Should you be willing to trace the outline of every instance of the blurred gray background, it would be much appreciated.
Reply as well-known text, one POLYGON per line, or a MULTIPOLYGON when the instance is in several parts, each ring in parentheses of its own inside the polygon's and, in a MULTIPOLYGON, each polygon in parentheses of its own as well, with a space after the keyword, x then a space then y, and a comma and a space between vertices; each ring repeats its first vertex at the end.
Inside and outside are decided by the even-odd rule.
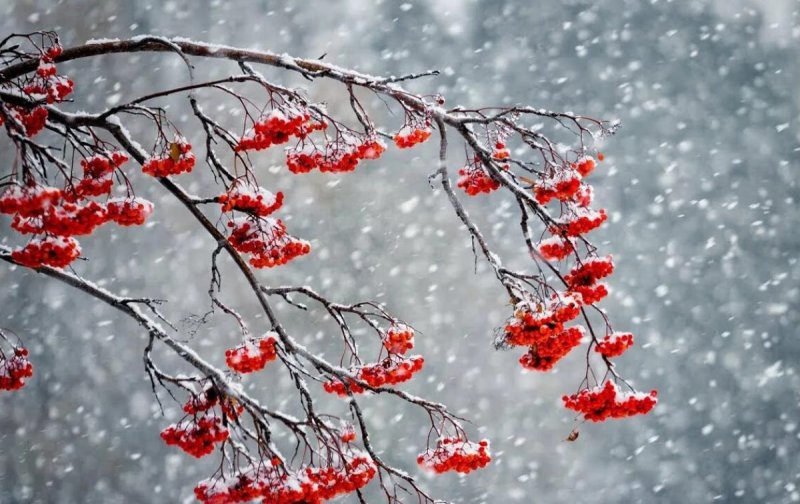
MULTIPOLYGON (((449 105, 477 106, 521 103, 621 120, 624 127, 602 147, 608 159, 593 176, 597 203, 610 210, 610 223, 593 237, 603 253, 613 253, 618 266, 605 307, 620 330, 633 330, 639 344, 618 362, 621 371, 642 389, 659 388, 661 403, 646 417, 582 426, 578 442, 564 443, 574 417, 560 406, 561 393, 574 391, 583 373, 580 351, 547 374, 523 374, 514 354, 491 349, 492 331, 510 312, 501 289, 481 261, 475 274, 469 242, 442 193, 430 189, 425 178, 434 169, 435 145, 390 154, 345 176, 287 174, 278 152, 259 157, 261 183, 288 196, 282 215, 296 235, 312 240, 312 255, 259 275, 267 284, 308 283, 338 301, 377 299, 421 330, 416 347, 427 359, 426 370, 406 388, 445 402, 474 421, 473 433, 492 439, 495 462, 468 477, 422 475, 413 461, 426 431, 424 419, 391 399, 365 401, 379 447, 391 461, 418 475, 433 495, 463 503, 540 502, 556 503, 793 502, 800 500, 798 334, 800 117, 800 2, 791 0, 621 1, 546 0, 373 2, 324 0, 293 2, 75 0, 71 1, 0 0, 0 34, 55 28, 67 47, 91 39, 153 33, 315 57, 376 74, 398 74, 438 68, 443 75, 410 84, 413 91, 445 94, 449 105)), ((172 404, 165 419, 159 413, 142 368, 143 333, 132 322, 67 287, 0 264, 0 324, 20 334, 31 349, 36 375, 22 392, 0 395, 0 503, 191 503, 194 483, 212 473, 216 460, 197 461, 162 443, 157 433, 177 414, 172 404)), ((211 243, 154 181, 134 176, 138 192, 158 205, 146 229, 107 227, 82 243, 87 260, 75 267, 82 275, 117 291, 168 299, 167 313, 175 321, 206 311, 211 243)), ((184 83, 186 74, 173 54, 105 57, 59 67, 77 80, 74 109, 95 110, 156 88, 184 83)), ((512 201, 496 195, 470 199, 466 204, 506 263, 521 263, 525 256, 512 201)), ((199 329, 192 343, 217 364, 238 338, 230 321, 220 316, 199 329)), ((308 323, 283 305, 279 313, 302 341, 334 358, 336 337, 329 325, 308 323)), ((292 386, 269 370, 246 383, 269 406, 292 408, 292 386)), ((235 272, 225 267, 224 297, 251 316, 257 310, 235 272)), ((166 103, 174 121, 197 144, 197 127, 183 98, 166 103)), ((311 96, 343 110, 340 85, 320 83, 309 88, 311 96)), ((197 61, 200 74, 216 77, 237 70, 229 62, 197 61)), ((237 125, 226 103, 205 96, 205 111, 237 125)), ((206 175, 194 174, 182 181, 199 194, 215 194, 206 175)), ((386 116, 379 101, 367 103, 387 128, 402 120, 386 116)), ((288 85, 308 84, 265 68, 269 78, 288 85)), ((13 161, 8 142, 0 139, 0 163, 13 161)), ((148 146, 154 138, 134 124, 131 130, 148 146)), ((3 242, 15 243, 5 220, 0 231, 3 242)), ((326 398, 325 407, 340 412, 343 404, 326 398)), ((451 154, 453 171, 463 159, 451 154)))

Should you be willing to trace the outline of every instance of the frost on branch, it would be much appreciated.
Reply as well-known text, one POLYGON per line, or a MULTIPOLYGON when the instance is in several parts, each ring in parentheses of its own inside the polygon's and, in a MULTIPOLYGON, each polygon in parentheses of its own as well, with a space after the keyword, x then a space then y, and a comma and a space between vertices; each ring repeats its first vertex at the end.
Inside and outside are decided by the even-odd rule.
MULTIPOLYGON (((284 213, 284 193, 264 179, 263 150, 278 154, 291 174, 344 173, 376 165, 387 148, 408 149, 438 139, 439 166, 428 181, 437 180, 473 243, 473 250, 488 262, 510 302, 510 318, 497 330, 496 348, 521 350, 520 367, 533 371, 548 372, 582 344, 588 344, 585 375, 576 394, 564 396, 565 406, 591 422, 647 413, 656 405, 656 394, 635 393, 611 363, 633 345, 633 334, 614 331, 605 312, 595 305, 610 292, 602 281, 614 271, 611 257, 601 257, 587 236, 607 221, 606 210, 594 207, 594 191, 587 178, 598 175, 604 157, 591 142, 614 132, 615 126, 599 119, 526 107, 444 109, 444 97, 412 94, 396 83, 432 74, 387 79, 361 74, 316 61, 220 47, 184 40, 147 36, 131 40, 101 41, 63 51, 54 33, 34 33, 6 38, 15 49, 0 48, 0 124, 19 161, 0 178, 0 213, 9 216, 15 246, 0 245, 0 259, 63 281, 139 322, 149 337, 143 360, 157 402, 167 397, 180 403, 181 416, 160 432, 165 443, 197 458, 218 454, 221 461, 214 473, 195 487, 195 498, 206 503, 248 502, 293 503, 323 502, 349 493, 363 503, 370 484, 389 501, 435 502, 410 475, 396 468, 403 454, 380 455, 388 441, 371 432, 371 420, 361 407, 365 394, 385 395, 426 413, 428 436, 419 438, 419 465, 436 473, 467 473, 490 464, 489 441, 472 442, 460 419, 440 403, 404 392, 403 385, 425 373, 423 355, 410 355, 418 331, 375 301, 335 302, 307 286, 267 286, 262 268, 291 267, 294 260, 314 261, 309 241, 291 234, 284 213), (204 355, 159 311, 160 301, 146 297, 127 298, 105 290, 80 276, 81 241, 105 225, 142 226, 159 208, 135 194, 144 184, 158 185, 185 207, 198 231, 211 238, 208 311, 200 321, 217 312, 234 320, 242 337, 218 355, 204 355), (62 101, 86 99, 81 85, 58 73, 70 60, 133 51, 172 52, 184 60, 188 82, 100 110, 73 115, 60 109, 62 101), (511 197, 518 205, 521 236, 531 260, 531 272, 506 269, 469 214, 466 196, 511 197), (312 305, 326 313, 342 350, 339 361, 330 361, 316 348, 303 347, 275 313, 280 302, 304 316, 312 305), (252 64, 266 65, 301 74, 312 82, 332 80, 351 107, 335 118, 305 93, 268 81, 252 64), (294 415, 271 409, 247 391, 248 380, 267 369, 284 374, 296 388, 294 415), (239 272, 238 285, 261 310, 259 317, 245 317, 222 296, 222 261, 227 258, 239 272), (234 132, 222 117, 206 114, 198 91, 236 99, 245 121, 234 132), (355 91, 375 93, 404 120, 377 126, 355 91), (200 57, 236 61, 239 71, 223 79, 202 81, 200 57), (159 98, 185 95, 194 125, 177 127, 170 111, 158 106, 159 98), (453 144, 466 153, 453 189, 448 152, 453 144), (167 372, 158 365, 163 351, 173 351, 184 363, 181 372, 167 372), (206 169, 217 185, 200 184, 197 197, 182 187, 206 169), (315 399, 327 393, 344 398, 338 410, 322 411, 315 399), (134 137, 124 125, 133 119, 147 123, 142 138, 134 137), (552 133, 530 123, 544 120, 556 126, 552 133)), ((17 390, 32 373, 26 350, 2 337, 9 349, 0 348, 0 387, 5 390, 17 390)))

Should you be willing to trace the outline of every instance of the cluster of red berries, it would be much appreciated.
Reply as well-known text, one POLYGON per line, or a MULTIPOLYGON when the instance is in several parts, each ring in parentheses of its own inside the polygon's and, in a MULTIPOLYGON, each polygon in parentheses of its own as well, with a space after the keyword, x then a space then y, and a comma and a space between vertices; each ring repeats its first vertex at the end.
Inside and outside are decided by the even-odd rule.
POLYGON ((153 211, 153 204, 147 200, 137 197, 124 199, 115 198, 108 201, 106 206, 108 219, 115 222, 119 225, 126 226, 142 225, 153 211))
POLYGON ((439 439, 434 450, 428 450, 417 457, 417 464, 439 473, 454 471, 465 474, 484 467, 492 460, 489 451, 489 443, 486 439, 476 443, 457 437, 445 437, 439 439))
POLYGON ((48 266, 56 268, 64 268, 80 256, 81 250, 78 243, 75 239, 70 237, 50 236, 44 236, 44 237, 32 239, 25 247, 12 251, 11 256, 12 260, 21 265, 32 268, 38 268, 44 266, 48 266))
POLYGON ((505 327, 504 343, 514 346, 529 346, 536 345, 558 335, 564 331, 564 324, 573 320, 580 315, 580 305, 577 300, 568 295, 563 295, 546 307, 539 306, 535 308, 524 302, 519 303, 515 310, 514 317, 505 327))
POLYGON ((289 152, 286 159, 288 170, 295 174, 306 173, 318 168, 321 172, 341 173, 354 171, 361 160, 371 160, 378 159, 385 150, 385 146, 381 141, 374 139, 367 139, 360 143, 353 145, 342 142, 335 144, 330 144, 322 151, 315 149, 306 149, 296 152, 289 152))
POLYGON ((581 177, 575 170, 560 170, 553 176, 544 180, 535 186, 534 192, 536 201, 543 205, 548 203, 553 199, 557 199, 561 201, 568 201, 574 198, 581 187, 581 177))
POLYGON ((310 243, 288 235, 283 221, 270 218, 254 219, 234 219, 227 225, 233 229, 227 239, 238 252, 251 254, 250 264, 256 268, 271 267, 284 264, 299 256, 310 253, 310 243))
POLYGON ((603 421, 609 418, 622 418, 642 414, 646 414, 653 409, 657 402, 657 393, 654 389, 649 394, 632 392, 626 393, 620 391, 613 381, 606 381, 603 385, 590 389, 585 389, 576 394, 569 396, 563 396, 565 407, 582 414, 586 420, 597 422, 603 421))
POLYGON ((113 151, 110 155, 100 154, 81 160, 81 165, 83 169, 83 178, 76 184, 64 191, 64 197, 69 201, 75 201, 87 197, 109 195, 112 189, 113 183, 113 173, 129 160, 128 156, 123 153, 118 151, 113 151))
POLYGON ((24 217, 30 217, 38 215, 50 205, 58 202, 62 196, 62 192, 57 188, 39 185, 20 186, 15 184, 7 187, 0 195, 0 213, 11 215, 18 214, 24 217))
POLYGON ((579 295, 584 305, 593 304, 599 301, 608 295, 608 291, 605 285, 597 282, 601 279, 609 275, 613 272, 614 267, 611 255, 603 258, 596 257, 585 260, 582 264, 576 266, 568 273, 563 277, 568 286, 568 292, 579 295))
POLYGON ((14 215, 11 227, 22 234, 37 234, 46 233, 65 237, 91 234, 95 229, 109 221, 106 207, 94 201, 90 201, 84 204, 80 204, 65 202, 57 206, 49 206, 41 211, 40 215, 33 217, 23 217, 19 214, 14 215))
POLYGON ((255 186, 247 182, 236 182, 227 192, 217 197, 217 201, 222 205, 222 212, 228 212, 235 210, 252 214, 260 217, 264 217, 268 216, 279 209, 283 205, 284 196, 282 192, 278 192, 274 194, 260 186, 255 186))
POLYGON ((390 356, 385 359, 381 362, 375 365, 362 367, 359 373, 359 378, 363 381, 373 387, 377 387, 402 383, 411 379, 413 375, 421 370, 424 364, 424 358, 421 356, 414 356, 406 358, 394 358, 390 356))
MULTIPOLYGON (((576 161, 577 162, 571 164, 571 167, 576 170, 582 177, 586 177, 595 169, 596 165, 595 159, 591 156, 583 156, 576 161)), ((598 159, 603 160, 603 154, 598 152, 598 159)))
POLYGON ((605 336, 600 342, 599 341, 594 350, 607 358, 613 358, 621 355, 634 344, 634 336, 630 333, 623 333, 615 332, 605 336))
POLYGON ((117 154, 105 158, 94 156, 84 161, 84 179, 77 185, 63 190, 34 183, 25 186, 13 185, 7 187, 0 195, 0 213, 12 215, 11 227, 19 233, 40 235, 28 242, 26 246, 11 253, 12 257, 21 264, 30 267, 50 266, 60 268, 67 266, 81 254, 79 244, 71 237, 90 234, 100 226, 112 221, 125 226, 142 224, 152 212, 154 206, 149 201, 139 198, 112 199, 104 203, 84 199, 90 195, 96 195, 98 191, 88 191, 84 182, 101 180, 112 175, 109 175, 128 158, 117 154))
MULTIPOLYGON (((424 358, 420 356, 402 358, 395 355, 391 355, 379 363, 360 367, 354 374, 360 380, 372 387, 380 387, 386 385, 395 385, 410 380, 415 374, 421 370, 424 364, 424 358)), ((352 379, 347 379, 347 387, 343 381, 337 379, 323 383, 323 388, 326 392, 344 397, 348 395, 347 391, 348 385, 351 392, 355 394, 363 393, 365 389, 352 379)))
POLYGON ((197 415, 208 411, 219 405, 221 410, 227 418, 236 419, 244 411, 244 407, 232 398, 221 396, 217 388, 212 386, 205 389, 199 394, 193 394, 183 406, 183 411, 191 415, 197 415))
POLYGON ((174 141, 168 144, 163 154, 159 156, 150 158, 142 165, 142 171, 146 174, 156 177, 164 177, 191 172, 197 159, 191 149, 192 147, 183 137, 177 137, 174 141))
POLYGON ((559 236, 555 236, 541 240, 537 248, 539 252, 545 260, 554 261, 560 261, 567 257, 575 251, 575 244, 573 240, 569 238, 563 238, 559 236))
POLYGON ((496 160, 500 160, 501 161, 510 158, 510 152, 506 146, 503 142, 497 141, 495 147, 492 153, 492 158, 496 160))
POLYGON ((410 148, 429 139, 432 133, 430 127, 426 126, 413 128, 408 126, 403 127, 394 137, 394 142, 398 148, 410 148))
POLYGON ((195 497, 204 504, 228 504, 249 502, 259 498, 264 504, 321 504, 338 496, 352 493, 364 487, 373 479, 377 472, 374 462, 365 455, 350 456, 344 464, 321 467, 307 467, 294 472, 290 472, 262 463, 231 477, 203 481, 195 487, 195 497))
POLYGON ((555 219, 556 225, 550 229, 550 233, 566 236, 574 237, 586 234, 599 227, 607 220, 607 215, 604 209, 596 210, 587 208, 568 205, 569 211, 560 217, 555 219))
POLYGON ((539 371, 547 371, 553 368, 557 362, 570 353, 573 348, 579 345, 584 335, 584 329, 580 326, 575 326, 569 328, 554 336, 541 340, 536 344, 530 347, 528 352, 519 359, 520 364, 527 369, 539 371))
POLYGON ((356 433, 355 428, 351 425, 347 425, 341 430, 340 434, 340 438, 341 442, 346 443, 350 443, 356 440, 356 433))
POLYGON ((489 193, 500 188, 500 183, 490 176, 483 166, 474 164, 460 169, 458 173, 460 177, 457 181, 457 187, 461 188, 467 195, 474 196, 483 193, 489 193))
POLYGON ((252 136, 243 136, 235 147, 235 151, 263 150, 275 145, 283 144, 289 141, 292 136, 302 139, 306 138, 312 132, 325 129, 328 125, 324 122, 313 122, 310 114, 306 111, 290 111, 288 118, 281 110, 273 110, 269 115, 254 123, 252 136))
POLYGON ((209 454, 214 451, 215 444, 226 441, 230 435, 228 429, 221 424, 221 418, 214 416, 204 416, 200 417, 193 417, 169 426, 161 432, 161 436, 167 445, 176 445, 194 457, 199 458, 209 454))
POLYGON ((0 390, 4 390, 11 391, 21 389, 25 384, 25 379, 33 376, 33 367, 28 358, 28 350, 23 347, 17 347, 13 349, 13 355, 7 358, 5 354, 0 351, 0 390))
MULTIPOLYGON (((39 65, 35 74, 23 84, 22 90, 28 97, 39 102, 43 100, 50 104, 63 101, 73 92, 74 86, 73 81, 66 77, 57 75, 57 68, 52 62, 62 51, 61 46, 55 45, 42 52, 39 61, 39 65)), ((23 125, 26 136, 33 137, 45 128, 48 111, 44 106, 38 106, 29 110, 22 107, 12 107, 13 117, 23 125)), ((4 121, 0 117, 0 126, 4 121)))
POLYGON ((25 135, 32 138, 45 128, 48 115, 47 109, 41 106, 39 106, 29 110, 18 108, 14 109, 14 116, 23 126, 25 131, 25 135))
POLYGON ((64 101, 74 90, 74 84, 72 80, 63 76, 57 76, 57 70, 54 64, 41 61, 32 80, 23 87, 23 92, 32 98, 38 100, 44 99, 50 104, 64 101))
POLYGON ((402 355, 414 347, 414 341, 415 331, 410 327, 404 324, 393 324, 388 330, 383 340, 383 346, 391 353, 402 355))
POLYGON ((226 349, 225 356, 227 366, 238 373, 251 373, 263 369, 267 363, 277 359, 276 340, 274 336, 266 336, 254 341, 250 341, 231 349, 226 349))

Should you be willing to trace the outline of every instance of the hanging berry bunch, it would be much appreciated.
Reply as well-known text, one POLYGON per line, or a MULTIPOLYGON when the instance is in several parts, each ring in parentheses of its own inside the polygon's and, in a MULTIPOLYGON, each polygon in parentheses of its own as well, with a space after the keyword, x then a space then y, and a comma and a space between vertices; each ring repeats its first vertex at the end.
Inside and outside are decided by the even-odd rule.
POLYGON ((11 344, 8 338, 3 331, 0 331, 0 390, 9 391, 13 391, 21 389, 25 384, 27 379, 33 376, 33 367, 28 358, 29 353, 27 349, 20 345, 11 344))

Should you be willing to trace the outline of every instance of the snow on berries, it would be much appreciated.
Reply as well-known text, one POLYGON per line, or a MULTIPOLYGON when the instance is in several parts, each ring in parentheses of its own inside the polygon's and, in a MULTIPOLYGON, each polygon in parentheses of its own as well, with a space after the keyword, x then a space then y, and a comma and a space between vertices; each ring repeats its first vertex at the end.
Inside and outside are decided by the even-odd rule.
POLYGON ((573 198, 578 192, 581 187, 581 176, 577 171, 570 169, 557 171, 553 176, 544 179, 534 187, 535 199, 542 205, 546 204, 553 199, 557 199, 561 201, 567 201, 573 198))
POLYGON ((413 348, 415 332, 412 328, 404 324, 395 324, 388 329, 383 340, 383 346, 391 353, 402 355, 413 348))
POLYGON ((222 212, 229 212, 235 210, 252 214, 260 217, 264 217, 268 216, 279 209, 283 203, 284 196, 282 192, 273 193, 262 187, 246 182, 236 181, 227 192, 217 197, 217 201, 222 205, 222 212))
MULTIPOLYGON (((582 177, 586 177, 594 170, 596 166, 596 162, 592 156, 581 156, 576 162, 571 165, 582 177)), ((602 154, 598 154, 598 159, 602 160, 602 154)))
POLYGON ((21 122, 24 128, 26 136, 31 137, 35 136, 44 129, 48 115, 47 109, 41 106, 29 110, 17 109, 15 113, 16 118, 21 122))
POLYGON ((281 220, 270 218, 236 218, 227 224, 232 229, 227 241, 238 251, 251 255, 250 264, 257 268, 270 267, 285 264, 295 258, 310 253, 310 244, 288 234, 285 226, 281 220))
POLYGON ((634 336, 630 333, 613 332, 613 333, 607 335, 595 346, 594 350, 607 358, 612 358, 620 356, 629 348, 634 344, 634 336))
POLYGON ((177 136, 174 140, 166 145, 163 153, 159 156, 151 157, 145 161, 142 167, 142 172, 154 177, 164 177, 191 172, 196 162, 196 158, 192 150, 191 144, 187 142, 185 138, 177 136))
POLYGON ((649 394, 640 392, 622 392, 613 381, 606 381, 605 383, 590 389, 584 389, 577 393, 569 396, 564 395, 562 399, 566 408, 582 414, 585 420, 599 422, 611 418, 618 419, 650 412, 657 403, 657 393, 654 389, 649 394))
POLYGON ((554 367, 557 362, 570 353, 572 349, 579 345, 585 334, 585 331, 582 326, 573 326, 553 336, 542 338, 534 345, 530 346, 528 352, 521 357, 519 361, 523 368, 531 370, 542 371, 548 371, 554 367))
POLYGON ((68 199, 73 202, 79 199, 94 196, 102 196, 110 194, 113 184, 113 173, 129 160, 128 156, 123 153, 118 151, 113 151, 110 155, 104 154, 98 154, 85 159, 81 160, 80 164, 83 169, 83 178, 73 188, 67 188, 64 195, 68 199))
POLYGON ((51 205, 58 202, 62 196, 61 190, 57 188, 35 184, 23 186, 14 184, 6 187, 0 195, 0 213, 11 215, 18 214, 24 217, 36 216, 51 205))
MULTIPOLYGON (((351 371, 357 379, 367 383, 371 387, 380 387, 388 385, 394 385, 408 381, 424 366, 424 358, 421 356, 401 357, 392 353, 390 356, 375 364, 361 366, 351 371)), ((357 394, 366 390, 355 381, 348 379, 347 387, 339 378, 323 383, 323 388, 326 392, 344 397, 348 395, 347 390, 349 386, 351 392, 357 394)))
POLYGON ((571 209, 554 220, 556 225, 550 228, 550 233, 571 237, 575 237, 586 234, 599 227, 607 220, 607 215, 604 209, 596 210, 591 209, 574 205, 568 205, 571 209))
POLYGON ((362 160, 371 160, 378 159, 386 149, 385 144, 377 138, 367 138, 362 140, 343 138, 337 142, 327 144, 321 148, 311 145, 301 146, 288 152, 286 157, 286 161, 289 171, 296 174, 307 173, 317 168, 322 172, 337 173, 350 172, 354 170, 362 160))
POLYGON ((356 432, 354 426, 350 425, 347 425, 341 429, 340 434, 340 440, 344 443, 350 443, 356 440, 356 432))
POLYGON ((515 346, 528 346, 535 345, 546 339, 559 334, 564 330, 564 325, 578 317, 580 313, 580 305, 578 300, 567 294, 563 294, 544 305, 533 305, 528 302, 520 302, 516 307, 513 318, 505 325, 503 342, 508 345, 515 346))
POLYGON ((114 198, 109 200, 107 204, 108 219, 113 221, 119 225, 128 226, 142 225, 153 212, 154 205, 150 201, 137 197, 132 198, 114 198))
POLYGON ((499 141, 495 143, 494 149, 492 153, 492 158, 496 160, 505 160, 510 158, 510 152, 506 146, 503 142, 499 141))
POLYGON ((576 251, 574 240, 567 238, 558 236, 554 236, 549 238, 543 239, 539 242, 537 249, 544 259, 550 261, 559 261, 564 259, 576 251))
POLYGON ((167 445, 173 445, 177 446, 187 453, 195 457, 200 458, 213 452, 217 443, 221 443, 228 439, 229 435, 228 429, 222 425, 221 418, 214 416, 186 417, 180 422, 170 425, 161 432, 161 436, 167 445))
POLYGON ((607 296, 608 291, 604 284, 598 283, 599 280, 613 273, 614 267, 611 255, 603 258, 596 257, 587 259, 583 263, 576 266, 565 275, 564 279, 568 286, 568 291, 574 294, 580 295, 581 299, 584 304, 594 304, 607 296))
POLYGON ((320 121, 313 121, 307 110, 290 110, 283 111, 275 109, 268 115, 254 123, 252 134, 243 136, 235 147, 235 151, 264 150, 272 146, 287 143, 293 136, 304 140, 310 133, 327 128, 327 123, 320 121))
POLYGON ((25 384, 25 380, 33 376, 33 367, 28 358, 28 350, 23 347, 16 347, 12 349, 11 355, 7 355, 0 349, 0 390, 12 391, 21 389, 25 384))
POLYGON ((488 440, 481 440, 478 444, 459 437, 442 437, 437 440, 436 447, 432 450, 428 449, 417 457, 417 462, 420 466, 438 473, 453 471, 465 474, 486 467, 491 460, 488 440))
POLYGON ((255 464, 226 477, 215 477, 200 482, 195 488, 195 497, 204 504, 221 504, 244 503, 259 499, 264 503, 279 504, 321 503, 333 499, 338 496, 352 493, 366 486, 378 472, 374 462, 366 455, 354 450, 345 452, 321 467, 306 466, 295 470, 290 470, 281 466, 262 463, 255 464))
POLYGON ((474 196, 483 193, 490 193, 500 188, 500 183, 490 176, 487 170, 481 165, 472 164, 459 170, 459 178, 456 185, 464 191, 467 195, 474 196))
POLYGON ((398 148, 410 148, 424 142, 429 139, 432 133, 430 127, 423 125, 420 127, 414 127, 406 124, 394 137, 393 140, 398 148))
POLYGON ((277 358, 277 352, 275 346, 277 341, 275 337, 270 335, 258 339, 254 341, 249 341, 234 348, 226 350, 225 355, 226 363, 229 368, 239 373, 250 373, 258 371, 264 368, 267 363, 273 361, 277 358))
POLYGON ((49 266, 55 268, 64 268, 80 256, 81 250, 78 243, 74 238, 57 236, 45 236, 40 238, 35 238, 30 241, 23 247, 14 249, 11 254, 12 260, 20 265, 32 268, 38 268, 44 266, 49 266))

